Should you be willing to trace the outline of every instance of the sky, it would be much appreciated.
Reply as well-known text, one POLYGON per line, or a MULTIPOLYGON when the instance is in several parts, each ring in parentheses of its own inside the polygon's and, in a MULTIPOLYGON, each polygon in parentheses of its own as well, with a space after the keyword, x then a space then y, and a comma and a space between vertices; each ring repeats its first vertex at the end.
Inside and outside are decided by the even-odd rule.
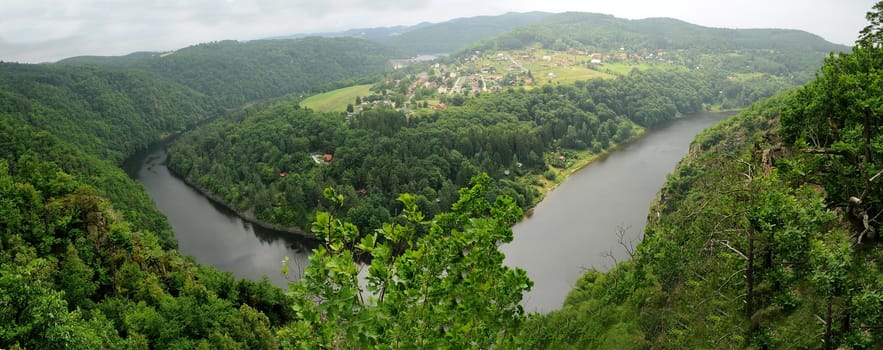
POLYGON ((859 31, 866 25, 865 14, 873 7, 874 0, 550 0, 226 0, 0 0, 0 61, 30 63, 49 62, 68 57, 84 55, 122 55, 137 51, 168 51, 204 42, 230 39, 249 40, 284 35, 445 21, 454 18, 531 11, 563 12, 574 11, 610 14, 620 18, 637 19, 652 17, 670 17, 709 27, 746 28, 783 28, 804 30, 820 36, 829 41, 852 46, 859 31))

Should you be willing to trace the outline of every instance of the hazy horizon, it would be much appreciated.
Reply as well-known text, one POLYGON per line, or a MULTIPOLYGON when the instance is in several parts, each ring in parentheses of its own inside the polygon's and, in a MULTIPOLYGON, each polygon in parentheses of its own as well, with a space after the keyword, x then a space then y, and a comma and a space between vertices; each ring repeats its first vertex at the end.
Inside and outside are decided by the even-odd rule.
POLYGON ((677 0, 662 2, 643 0, 625 0, 616 2, 596 3, 568 0, 552 0, 539 3, 523 0, 510 1, 494 0, 477 3, 460 0, 439 1, 435 0, 398 1, 394 0, 202 0, 180 1, 148 0, 122 4, 100 0, 71 0, 58 2, 47 0, 18 1, 0 0, 6 14, 0 21, 0 60, 27 63, 51 62, 70 57, 85 55, 115 56, 141 51, 169 51, 205 42, 224 40, 250 40, 289 35, 341 31, 351 29, 412 25, 424 22, 439 23, 458 18, 499 15, 510 12, 543 12, 558 13, 572 11, 608 14, 629 19, 668 17, 707 27, 740 28, 775 28, 804 30, 837 44, 852 45, 860 29, 866 25, 865 14, 876 2, 867 0, 821 0, 809 5, 802 1, 786 0, 775 2, 751 0, 741 2, 677 0))

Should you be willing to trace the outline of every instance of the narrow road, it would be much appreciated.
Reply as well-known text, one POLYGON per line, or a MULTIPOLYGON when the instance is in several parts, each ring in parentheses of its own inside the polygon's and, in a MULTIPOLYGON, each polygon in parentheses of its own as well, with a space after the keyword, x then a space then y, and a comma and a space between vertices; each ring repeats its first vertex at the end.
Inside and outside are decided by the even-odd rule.
POLYGON ((462 78, 463 77, 459 76, 458 77, 452 88, 450 92, 451 94, 456 93, 461 93, 462 88, 461 83, 462 85, 462 78))

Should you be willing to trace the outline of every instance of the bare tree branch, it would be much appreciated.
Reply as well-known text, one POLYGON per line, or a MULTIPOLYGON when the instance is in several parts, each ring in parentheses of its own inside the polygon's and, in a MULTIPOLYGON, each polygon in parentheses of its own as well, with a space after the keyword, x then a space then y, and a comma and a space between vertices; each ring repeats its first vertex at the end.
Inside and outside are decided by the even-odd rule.
POLYGON ((612 248, 602 253, 602 257, 606 257, 609 258, 613 261, 613 266, 614 266, 618 265, 618 261, 615 256, 613 252, 613 249, 612 248))
POLYGON ((741 256, 744 260, 749 260, 748 256, 747 256, 743 253, 729 244, 730 243, 726 240, 716 240, 716 242, 720 244, 734 252, 741 256))
POLYGON ((617 243, 624 248, 630 259, 634 258, 636 238, 626 241, 625 235, 631 227, 630 225, 626 226, 619 225, 616 232, 617 238, 617 243))
POLYGON ((883 175, 883 170, 881 170, 866 181, 866 187, 862 194, 860 198, 860 200, 864 200, 870 192, 872 188, 872 184, 882 175, 883 175))

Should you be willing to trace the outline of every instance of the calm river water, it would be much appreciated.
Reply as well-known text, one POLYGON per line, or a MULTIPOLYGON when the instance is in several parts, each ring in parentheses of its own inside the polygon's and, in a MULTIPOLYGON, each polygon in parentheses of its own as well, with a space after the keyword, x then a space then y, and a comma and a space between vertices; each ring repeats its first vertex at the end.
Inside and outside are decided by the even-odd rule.
MULTIPOLYGON (((628 241, 641 237, 649 205, 669 173, 686 152, 689 144, 698 132, 724 118, 728 114, 701 114, 670 122, 571 176, 552 192, 535 208, 533 215, 514 226, 515 240, 500 248, 507 256, 505 264, 524 268, 535 283, 532 291, 525 296, 524 305, 528 311, 547 311, 560 308, 568 292, 587 267, 605 270, 613 265, 613 259, 604 255, 611 250, 617 259, 623 259, 627 253, 616 243, 618 227, 626 228, 628 241)), ((257 280, 266 275, 277 286, 286 287, 287 279, 281 275, 281 263, 285 256, 290 256, 290 274, 296 276, 306 265, 309 253, 316 243, 289 233, 266 230, 244 221, 224 207, 214 203, 171 174, 164 164, 165 156, 164 145, 158 144, 148 150, 130 158, 124 167, 128 173, 142 183, 161 211, 168 217, 179 244, 179 252, 196 257, 197 261, 234 273, 238 277, 257 280)))
POLYGON ((290 257, 289 265, 289 278, 296 279, 306 266, 310 251, 317 246, 316 242, 290 233, 268 230, 244 221, 227 208, 213 202, 172 174, 165 164, 166 155, 163 144, 158 144, 128 160, 124 167, 127 172, 143 184, 161 212, 167 216, 177 239, 181 253, 195 257, 198 262, 234 273, 237 277, 258 280, 265 275, 277 286, 287 288, 287 278, 281 274, 282 261, 286 256, 290 257))
POLYGON ((614 265, 614 258, 621 260, 628 256, 618 241, 617 231, 621 228, 626 230, 625 241, 636 244, 642 236, 650 204, 665 181, 666 177, 686 153, 690 143, 697 133, 723 119, 730 114, 714 113, 703 113, 676 120, 654 130, 638 140, 625 146, 567 178, 536 207, 532 215, 513 227, 514 241, 500 248, 507 256, 505 264, 524 268, 535 284, 524 300, 525 310, 544 312, 560 308, 565 298, 585 269, 594 268, 605 271, 614 265))

